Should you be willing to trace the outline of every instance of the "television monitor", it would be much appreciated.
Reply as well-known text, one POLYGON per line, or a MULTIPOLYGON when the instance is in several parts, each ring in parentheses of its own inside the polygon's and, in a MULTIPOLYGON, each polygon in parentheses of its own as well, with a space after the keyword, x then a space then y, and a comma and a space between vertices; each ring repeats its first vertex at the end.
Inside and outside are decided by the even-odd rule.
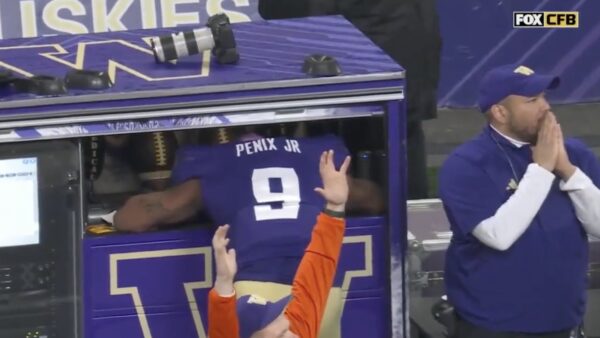
POLYGON ((40 244, 40 231, 39 212, 38 189, 38 162, 36 157, 24 157, 20 158, 0 159, 0 248, 33 245, 40 244))

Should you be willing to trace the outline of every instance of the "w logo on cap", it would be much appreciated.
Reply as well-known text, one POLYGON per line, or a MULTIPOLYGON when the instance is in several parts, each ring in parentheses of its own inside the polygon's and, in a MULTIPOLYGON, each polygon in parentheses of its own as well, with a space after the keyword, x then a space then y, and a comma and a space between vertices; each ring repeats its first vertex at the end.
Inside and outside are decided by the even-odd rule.
POLYGON ((532 97, 540 94, 548 89, 554 89, 559 85, 560 79, 555 76, 535 73, 531 68, 517 64, 510 64, 496 67, 490 70, 484 75, 480 84, 479 92, 478 104, 482 112, 487 112, 491 107, 510 95, 516 95, 528 97, 532 97))
POLYGON ((531 69, 525 66, 522 66, 522 65, 518 67, 514 70, 514 73, 523 74, 521 75, 529 76, 535 73, 534 72, 532 69, 531 69))
POLYGON ((236 302, 236 304, 240 328, 240 338, 249 338, 256 332, 264 328, 280 316, 281 316, 291 299, 291 295, 288 295, 274 302, 271 302, 262 297, 255 295, 246 295, 239 298, 236 302))

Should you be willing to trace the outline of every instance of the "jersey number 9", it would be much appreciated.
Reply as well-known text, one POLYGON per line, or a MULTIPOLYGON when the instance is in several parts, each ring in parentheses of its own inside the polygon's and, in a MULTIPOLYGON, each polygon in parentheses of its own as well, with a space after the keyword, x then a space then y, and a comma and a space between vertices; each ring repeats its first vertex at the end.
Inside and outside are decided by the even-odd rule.
POLYGON ((252 184, 254 196, 258 205, 254 206, 255 217, 257 221, 279 219, 297 219, 300 205, 300 189, 298 176, 293 168, 273 167, 268 168, 254 169, 252 176, 252 184), (277 180, 281 182, 281 187, 280 191, 273 191, 271 183, 277 180), (270 203, 283 203, 280 208, 275 207, 270 203))

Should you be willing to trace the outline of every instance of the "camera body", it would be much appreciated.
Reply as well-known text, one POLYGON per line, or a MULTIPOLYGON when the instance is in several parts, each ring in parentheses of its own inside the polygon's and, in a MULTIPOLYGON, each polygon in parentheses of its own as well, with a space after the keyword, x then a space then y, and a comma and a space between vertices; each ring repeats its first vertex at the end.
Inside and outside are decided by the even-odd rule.
POLYGON ((217 14, 209 18, 206 27, 197 29, 190 31, 179 32, 165 36, 151 38, 152 49, 157 63, 159 63, 176 60, 182 57, 201 53, 202 51, 212 49, 212 53, 220 64, 229 64, 236 63, 239 59, 239 54, 236 48, 236 43, 229 19, 226 14, 217 14))

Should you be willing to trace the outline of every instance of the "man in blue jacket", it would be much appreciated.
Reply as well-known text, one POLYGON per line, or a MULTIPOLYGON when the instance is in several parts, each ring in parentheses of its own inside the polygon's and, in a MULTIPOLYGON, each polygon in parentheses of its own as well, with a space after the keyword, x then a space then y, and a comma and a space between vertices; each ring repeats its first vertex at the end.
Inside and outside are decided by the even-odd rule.
POLYGON ((456 336, 462 338, 547 337, 568 338, 570 330, 582 322, 585 310, 586 276, 588 261, 588 234, 600 238, 600 164, 597 157, 581 142, 571 139, 563 139, 562 131, 545 97, 545 91, 559 85, 559 78, 541 75, 522 65, 507 65, 492 69, 484 77, 480 87, 479 106, 489 122, 481 134, 461 146, 450 155, 440 172, 440 195, 451 224, 453 237, 447 253, 445 281, 449 300, 455 307, 458 319, 456 336))

